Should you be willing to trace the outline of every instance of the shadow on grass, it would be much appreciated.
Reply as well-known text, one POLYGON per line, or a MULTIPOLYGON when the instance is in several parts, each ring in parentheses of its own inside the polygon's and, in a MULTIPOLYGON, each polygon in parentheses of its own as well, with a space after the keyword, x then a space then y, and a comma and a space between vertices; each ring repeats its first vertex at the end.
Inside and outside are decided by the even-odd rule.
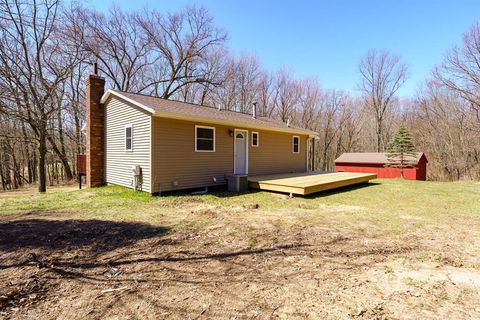
POLYGON ((226 185, 220 185, 208 187, 208 191, 205 191, 205 188, 196 188, 179 190, 169 191, 164 192, 159 195, 154 196, 165 197, 172 196, 182 198, 189 198, 193 196, 211 195, 215 197, 221 198, 225 198, 236 197, 240 195, 251 194, 262 192, 262 190, 253 189, 249 189, 244 192, 234 192, 228 191, 226 185))
POLYGON ((149 252, 154 251, 154 247, 149 249, 136 243, 142 240, 152 239, 156 250, 165 246, 181 246, 185 244, 163 237, 171 230, 165 227, 156 227, 141 223, 94 220, 54 220, 37 218, 39 219, 23 219, 0 222, 0 253, 12 253, 20 258, 7 262, 6 260, 0 261, 0 269, 25 266, 34 263, 43 267, 48 266, 51 270, 68 277, 81 277, 81 273, 71 270, 67 271, 63 268, 88 269, 108 266, 112 267, 147 262, 182 262, 208 260, 220 260, 247 255, 262 254, 281 250, 292 249, 302 245, 287 245, 265 248, 240 250, 236 251, 206 254, 191 254, 185 255, 179 252, 180 256, 150 256, 149 252))
POLYGON ((262 190, 252 189, 248 189, 247 191, 243 192, 232 192, 225 189, 226 190, 218 190, 211 193, 214 196, 220 198, 227 198, 239 196, 239 195, 254 194, 261 192, 262 192, 262 190))
POLYGON ((140 240, 161 236, 168 232, 170 228, 152 226, 140 223, 96 220, 61 220, 39 219, 19 219, 21 220, 5 221, 0 222, 0 250, 7 252, 34 249, 69 250, 82 249, 97 253, 105 252, 131 245, 140 240))
MULTIPOLYGON (((313 199, 325 197, 333 195, 338 194, 349 192, 362 189, 368 187, 376 186, 377 185, 381 185, 381 183, 375 182, 367 182, 359 184, 352 185, 314 193, 307 195, 295 195, 295 197, 303 198, 308 199, 313 199)), ((251 189, 246 192, 240 193, 235 193, 226 191, 220 192, 222 191, 214 192, 211 194, 218 197, 232 197, 243 194, 253 194, 263 192, 271 193, 288 196, 288 193, 284 192, 268 190, 261 190, 251 189)))
POLYGON ((7 258, 0 260, 0 270, 15 270, 27 266, 36 266, 40 269, 57 274, 63 278, 99 281, 108 281, 109 278, 102 278, 101 274, 113 267, 122 267, 141 264, 156 265, 163 263, 175 263, 186 264, 190 262, 201 263, 211 260, 227 260, 243 256, 261 255, 288 250, 294 250, 306 246, 301 244, 289 244, 263 248, 234 250, 222 252, 197 253, 189 249, 191 244, 165 236, 170 231, 166 227, 155 227, 140 223, 94 220, 60 220, 38 219, 25 219, 5 222, 0 223, 0 254, 6 254, 7 258), (141 240, 152 239, 147 242, 141 240))
MULTIPOLYGON (((265 248, 238 250, 238 251, 207 254, 199 255, 194 255, 178 256, 174 257, 170 256, 160 257, 148 257, 132 259, 122 259, 123 257, 118 257, 118 260, 109 262, 109 266, 113 266, 117 267, 132 264, 154 262, 152 263, 169 262, 188 262, 212 260, 223 260, 243 256, 263 254, 271 253, 276 251, 291 250, 308 246, 307 245, 299 244, 284 245, 265 248)), ((104 266, 104 263, 100 263, 93 261, 80 263, 60 262, 55 264, 58 266, 63 266, 71 268, 91 269, 104 266)))
MULTIPOLYGON (((329 196, 336 194, 354 191, 357 190, 382 184, 378 182, 366 182, 364 183, 347 186, 319 192, 303 196, 299 195, 295 195, 298 197, 302 197, 307 199, 311 199, 324 197, 329 196)), ((233 192, 230 192, 225 189, 219 189, 208 193, 216 197, 223 198, 235 197, 241 195, 250 194, 254 194, 262 192, 281 194, 288 195, 288 193, 269 190, 250 189, 244 192, 237 193, 233 192)))
POLYGON ((371 187, 379 185, 381 185, 381 183, 375 182, 368 182, 364 183, 353 185, 338 188, 319 192, 303 196, 304 198, 308 199, 312 199, 326 197, 333 195, 350 192, 352 191, 359 190, 364 188, 371 187))
MULTIPOLYGON (((15 276, 25 266, 36 266, 43 270, 43 274, 52 273, 66 279, 77 279, 93 282, 129 281, 140 282, 162 282, 170 280, 175 282, 222 281, 240 281, 244 273, 254 270, 256 261, 276 261, 280 263, 287 263, 285 257, 332 259, 351 268, 361 267, 363 263, 358 259, 367 256, 377 260, 390 255, 409 253, 417 249, 413 246, 369 247, 358 246, 358 239, 343 236, 332 238, 327 237, 313 241, 291 243, 292 239, 284 239, 283 244, 268 247, 222 250, 220 246, 206 247, 211 245, 210 240, 199 238, 194 234, 169 232, 168 228, 151 226, 139 223, 95 220, 66 220, 26 219, 0 223, 0 254, 5 254, 0 261, 0 270, 6 271, 15 276), (221 272, 214 268, 210 270, 210 261, 222 261, 222 265, 229 266, 233 269, 227 273, 221 272), (122 269, 125 273, 125 277, 117 278, 108 277, 113 267, 122 269)), ((286 273, 293 274, 299 271, 291 270, 286 273)), ((272 283, 276 281, 276 277, 272 277, 272 283)))

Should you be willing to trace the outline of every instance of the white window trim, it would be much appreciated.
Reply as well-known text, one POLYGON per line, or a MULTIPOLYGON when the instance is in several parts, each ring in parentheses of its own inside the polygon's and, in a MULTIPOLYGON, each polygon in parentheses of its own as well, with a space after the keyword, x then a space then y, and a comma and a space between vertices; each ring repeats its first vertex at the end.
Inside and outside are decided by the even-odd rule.
POLYGON ((300 136, 293 136, 292 139, 292 153, 297 154, 301 153, 300 152, 300 145, 301 139, 300 141, 300 136), (294 144, 295 138, 298 138, 298 150, 296 153, 294 150, 295 142, 294 144))
POLYGON ((128 124, 130 125, 125 125, 124 130, 124 147, 126 152, 133 152, 133 135, 134 137, 133 130, 133 124, 128 124), (130 128, 131 130, 131 148, 129 149, 127 149, 127 128, 130 128))
POLYGON ((252 131, 251 134, 251 146, 254 147, 259 147, 259 133, 254 131, 252 131), (254 146, 253 141, 254 141, 253 136, 255 133, 257 136, 257 144, 255 145, 254 146))
POLYGON ((195 147, 195 152, 215 152, 216 148, 216 132, 215 127, 205 126, 199 125, 195 125, 195 139, 194 143, 195 147), (212 129, 213 129, 213 150, 198 150, 197 147, 197 128, 212 129))

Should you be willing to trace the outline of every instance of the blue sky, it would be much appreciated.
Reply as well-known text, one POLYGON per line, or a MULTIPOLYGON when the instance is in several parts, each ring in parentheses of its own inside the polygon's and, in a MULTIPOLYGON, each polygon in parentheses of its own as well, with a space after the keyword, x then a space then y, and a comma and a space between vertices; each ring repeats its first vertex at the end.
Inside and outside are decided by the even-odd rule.
MULTIPOLYGON (((122 0, 114 2, 125 10, 138 9, 145 7, 168 11, 175 11, 187 5, 195 4, 206 7, 214 17, 216 25, 225 29, 229 35, 228 46, 234 54, 247 53, 255 53, 266 68, 273 71, 280 67, 292 68, 296 77, 317 76, 324 88, 333 88, 346 90, 356 95, 359 77, 358 62, 369 49, 386 49, 399 54, 410 67, 410 78, 398 94, 405 97, 415 94, 417 88, 429 74, 434 65, 440 62, 446 51, 454 45, 461 43, 461 36, 471 24, 480 19, 480 0, 449 1, 419 0, 345 0, 317 1, 205 0, 135 1, 122 0)), ((87 2, 101 10, 107 9, 113 2, 88 0, 87 2)))

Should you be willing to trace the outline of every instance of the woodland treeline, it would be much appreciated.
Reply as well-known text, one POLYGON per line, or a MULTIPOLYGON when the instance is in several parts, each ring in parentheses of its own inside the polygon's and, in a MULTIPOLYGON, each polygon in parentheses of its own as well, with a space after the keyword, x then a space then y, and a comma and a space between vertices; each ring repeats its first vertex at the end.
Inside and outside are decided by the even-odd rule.
POLYGON ((324 88, 317 77, 295 78, 293 69, 266 70, 255 54, 236 54, 228 51, 228 33, 214 24, 213 18, 205 8, 188 7, 178 12, 145 11, 126 12, 116 6, 107 12, 98 12, 78 4, 62 3, 58 1, 19 1, 1 0, 0 9, 0 176, 2 189, 13 189, 38 181, 40 191, 45 191, 46 186, 71 180, 76 178, 75 155, 84 152, 85 139, 81 131, 85 123, 84 78, 92 71, 92 62, 97 62, 101 76, 105 77, 109 88, 213 106, 249 113, 255 101, 258 114, 283 120, 317 131, 320 136, 315 147, 316 169, 332 170, 334 159, 344 152, 384 151, 388 142, 402 124, 412 133, 417 149, 426 153, 429 160, 428 179, 439 180, 480 179, 480 24, 476 23, 463 34, 461 43, 448 51, 413 97, 399 100, 397 92, 409 77, 408 63, 392 52, 372 49, 359 59, 358 72, 358 91, 352 92, 324 88))

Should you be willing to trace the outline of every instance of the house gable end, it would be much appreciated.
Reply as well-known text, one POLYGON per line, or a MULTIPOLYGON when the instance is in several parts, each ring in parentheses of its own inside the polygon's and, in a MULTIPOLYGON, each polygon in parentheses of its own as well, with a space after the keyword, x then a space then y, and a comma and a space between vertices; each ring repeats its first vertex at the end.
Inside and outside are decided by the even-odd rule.
POLYGON ((105 159, 106 181, 108 183, 133 188, 135 181, 133 169, 136 166, 140 166, 142 175, 140 191, 151 192, 151 158, 152 116, 150 112, 115 95, 111 95, 104 100, 105 120, 105 159), (131 150, 126 149, 127 141, 127 127, 129 127, 128 136, 129 142, 132 146, 131 150))

